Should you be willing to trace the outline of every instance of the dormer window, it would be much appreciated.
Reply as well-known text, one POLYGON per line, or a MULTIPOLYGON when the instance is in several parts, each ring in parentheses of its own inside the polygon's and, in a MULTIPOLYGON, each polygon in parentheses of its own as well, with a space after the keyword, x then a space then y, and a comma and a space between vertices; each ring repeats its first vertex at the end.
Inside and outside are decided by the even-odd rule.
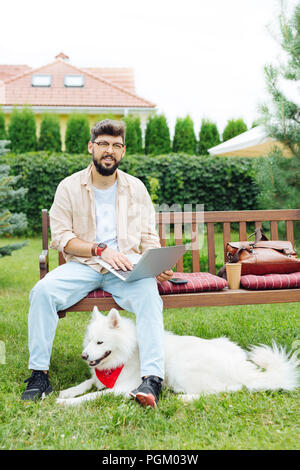
POLYGON ((47 74, 34 74, 36 75, 32 75, 32 86, 35 87, 51 87, 51 75, 47 74))
POLYGON ((84 76, 82 75, 65 75, 64 79, 64 83, 65 87, 83 87, 84 85, 84 76))

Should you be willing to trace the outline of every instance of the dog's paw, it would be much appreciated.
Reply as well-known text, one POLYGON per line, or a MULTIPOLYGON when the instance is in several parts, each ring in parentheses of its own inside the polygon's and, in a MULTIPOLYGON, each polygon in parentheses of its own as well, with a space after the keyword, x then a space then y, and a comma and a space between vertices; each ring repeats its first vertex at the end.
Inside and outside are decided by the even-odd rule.
POLYGON ((61 398, 57 398, 56 400, 56 404, 67 406, 77 405, 76 404, 78 403, 76 399, 72 398, 64 398, 66 399, 61 398))
POLYGON ((74 393, 71 388, 69 389, 64 390, 59 393, 59 399, 75 398, 73 397, 75 397, 74 393))

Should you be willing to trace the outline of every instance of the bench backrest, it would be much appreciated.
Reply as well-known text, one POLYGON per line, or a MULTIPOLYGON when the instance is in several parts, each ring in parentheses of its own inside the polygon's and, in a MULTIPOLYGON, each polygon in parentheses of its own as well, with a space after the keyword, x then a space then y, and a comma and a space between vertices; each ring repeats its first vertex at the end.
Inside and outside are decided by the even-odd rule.
MULTIPOLYGON (((278 240, 278 222, 284 222, 286 235, 285 239, 290 241, 294 246, 294 232, 293 221, 300 221, 300 209, 290 209, 288 210, 268 210, 246 211, 222 211, 200 212, 161 212, 156 214, 156 220, 161 243, 162 247, 171 244, 181 244, 187 242, 191 242, 192 254, 192 272, 199 272, 201 269, 199 258, 199 251, 201 248, 205 237, 207 249, 208 263, 208 271, 213 274, 216 274, 216 266, 215 255, 216 251, 215 242, 215 224, 221 224, 223 234, 224 260, 225 262, 225 249, 226 245, 231 239, 231 223, 238 224, 239 234, 239 240, 243 241, 247 240, 247 235, 253 232, 253 228, 262 227, 262 223, 269 223, 269 238, 272 240, 278 240)), ((42 225, 43 247, 44 250, 48 249, 49 216, 47 210, 42 210, 42 225)), ((177 263, 176 268, 178 272, 183 272, 183 257, 177 263)), ((59 253, 59 265, 65 262, 61 253, 59 253)))

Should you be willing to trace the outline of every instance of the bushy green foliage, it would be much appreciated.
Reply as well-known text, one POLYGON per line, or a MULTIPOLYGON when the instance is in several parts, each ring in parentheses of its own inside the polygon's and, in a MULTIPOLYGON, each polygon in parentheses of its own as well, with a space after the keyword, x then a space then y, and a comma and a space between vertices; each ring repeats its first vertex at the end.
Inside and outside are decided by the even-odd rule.
MULTIPOLYGON (((9 175, 10 167, 4 164, 0 164, 0 236, 4 236, 8 238, 13 234, 19 234, 27 228, 27 222, 25 214, 15 212, 15 206, 17 200, 24 197, 28 189, 21 187, 18 189, 14 189, 14 187, 21 176, 15 176, 9 175), (14 210, 13 214, 11 210, 14 210)), ((22 248, 27 242, 19 242, 13 244, 5 245, 0 247, 0 257, 10 255, 15 250, 22 248)))
POLYGON ((246 131, 247 131, 247 126, 242 118, 234 120, 234 119, 228 121, 228 122, 223 132, 223 141, 226 141, 236 136, 241 134, 246 131))
POLYGON ((191 154, 192 155, 196 153, 196 139, 194 131, 194 125, 192 120, 189 115, 184 118, 177 118, 176 122, 175 127, 173 142, 173 152, 183 152, 187 154, 191 154))
POLYGON ((125 140, 126 146, 126 150, 127 154, 141 153, 142 149, 142 136, 140 122, 140 118, 133 116, 127 116, 122 119, 126 125, 126 136, 125 140))
POLYGON ((10 142, 11 140, 11 148, 12 152, 18 153, 34 151, 37 149, 36 126, 35 117, 32 109, 25 108, 21 110, 14 109, 11 115, 8 131, 9 137, 10 142))
POLYGON ((286 13, 282 10, 279 16, 280 35, 279 42, 285 56, 285 62, 277 65, 271 64, 265 66, 265 76, 267 88, 271 98, 271 104, 262 104, 260 108, 263 124, 269 136, 282 143, 287 146, 296 157, 300 160, 300 112, 299 99, 296 86, 300 79, 300 3, 295 8, 290 18, 286 18, 286 13), (282 80, 286 80, 288 84, 294 86, 295 93, 293 98, 288 98, 282 89, 286 88, 282 84, 282 80))
POLYGON ((38 149, 41 150, 60 152, 61 150, 61 143, 60 126, 59 117, 54 114, 45 114, 42 119, 40 129, 40 135, 38 143, 38 149))
MULTIPOLYGON (((177 154, 154 156, 138 154, 125 156, 120 165, 121 169, 141 179, 145 184, 156 203, 160 205, 165 204, 169 205, 178 204, 184 209, 184 204, 192 204, 195 211, 197 204, 204 204, 205 210, 240 210, 255 209, 257 205, 257 186, 254 180, 253 160, 238 158, 218 158, 207 156, 175 155, 177 154)), ((41 224, 41 209, 51 207, 57 186, 62 179, 75 172, 87 167, 91 160, 89 155, 52 154, 40 152, 18 155, 8 155, 0 158, 0 163, 9 161, 12 174, 23 176, 20 184, 28 189, 28 195, 14 206, 17 211, 26 213, 30 229, 34 232, 40 232, 41 224)))
POLYGON ((5 117, 3 112, 1 108, 0 109, 0 140, 6 140, 7 138, 7 134, 5 124, 5 117))
POLYGON ((148 154, 158 155, 163 154, 170 152, 171 147, 170 134, 169 128, 167 122, 166 116, 162 115, 156 115, 150 116, 147 122, 145 136, 145 153, 148 154))
POLYGON ((66 151, 71 154, 76 153, 88 153, 87 145, 90 138, 90 134, 89 121, 87 116, 80 114, 72 114, 68 119, 65 140, 66 151))
POLYGON ((220 137, 218 129, 216 124, 207 119, 203 119, 201 125, 199 136, 198 150, 198 154, 203 155, 208 155, 208 149, 220 144, 220 137))

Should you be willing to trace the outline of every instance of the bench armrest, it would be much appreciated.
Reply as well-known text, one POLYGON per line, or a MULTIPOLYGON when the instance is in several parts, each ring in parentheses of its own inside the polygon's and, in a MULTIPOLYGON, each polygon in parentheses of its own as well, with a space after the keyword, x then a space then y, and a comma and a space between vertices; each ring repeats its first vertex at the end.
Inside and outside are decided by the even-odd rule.
POLYGON ((39 257, 40 275, 40 279, 41 279, 48 273, 49 269, 49 265, 48 250, 42 250, 42 254, 39 257))

